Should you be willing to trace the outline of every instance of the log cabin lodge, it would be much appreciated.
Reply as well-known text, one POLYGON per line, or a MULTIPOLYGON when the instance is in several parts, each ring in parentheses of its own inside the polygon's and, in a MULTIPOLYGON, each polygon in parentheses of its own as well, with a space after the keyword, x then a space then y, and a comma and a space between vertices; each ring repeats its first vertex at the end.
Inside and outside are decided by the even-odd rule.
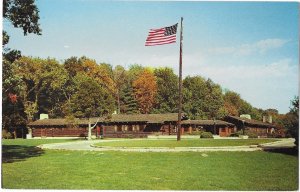
MULTIPOLYGON (((169 113, 167 114, 114 114, 109 118, 72 119, 74 120, 62 119, 41 119, 28 124, 29 136, 34 137, 46 138, 53 137, 87 137, 89 124, 96 126, 92 130, 92 135, 95 137, 103 137, 120 138, 127 137, 146 138, 150 135, 154 134, 165 135, 173 135, 177 134, 177 129, 178 113, 169 113)), ((272 131, 274 131, 274 125, 272 124, 249 119, 231 116, 225 117, 224 120, 190 120, 183 114, 181 124, 181 134, 194 134, 195 132, 204 131, 210 132, 215 135, 218 135, 222 137, 226 137, 235 132, 242 129, 250 130, 255 132, 260 136, 265 136, 272 131)))

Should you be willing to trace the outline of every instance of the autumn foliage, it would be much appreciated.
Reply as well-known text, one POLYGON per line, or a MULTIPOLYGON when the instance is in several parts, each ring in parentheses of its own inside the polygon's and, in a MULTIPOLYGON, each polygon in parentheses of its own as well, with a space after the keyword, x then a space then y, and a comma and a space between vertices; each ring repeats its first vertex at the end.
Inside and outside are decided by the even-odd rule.
POLYGON ((145 69, 137 78, 134 82, 133 80, 134 95, 138 103, 140 113, 146 114, 150 112, 155 102, 155 98, 157 93, 157 88, 156 79, 154 75, 149 69, 145 69))
POLYGON ((8 95, 11 103, 16 103, 17 101, 17 95, 15 94, 9 93, 9 95, 8 95))

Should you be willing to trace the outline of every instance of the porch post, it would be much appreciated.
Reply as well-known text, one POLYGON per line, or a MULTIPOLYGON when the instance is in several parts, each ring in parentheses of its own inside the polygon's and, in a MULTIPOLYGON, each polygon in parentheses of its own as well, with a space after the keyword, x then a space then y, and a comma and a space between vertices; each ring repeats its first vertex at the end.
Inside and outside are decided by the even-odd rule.
POLYGON ((92 136, 91 131, 91 121, 89 119, 88 128, 88 140, 91 140, 91 134, 92 136))

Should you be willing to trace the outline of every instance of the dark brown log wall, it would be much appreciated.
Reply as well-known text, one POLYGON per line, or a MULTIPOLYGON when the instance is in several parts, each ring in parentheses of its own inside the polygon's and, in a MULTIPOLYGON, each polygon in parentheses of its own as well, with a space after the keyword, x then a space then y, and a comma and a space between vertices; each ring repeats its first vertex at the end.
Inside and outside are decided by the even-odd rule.
MULTIPOLYGON (((32 136, 35 137, 86 137, 88 133, 87 128, 65 128, 61 127, 63 128, 33 128, 32 131, 32 136)), ((93 129, 92 132, 93 135, 97 134, 96 133, 96 129, 93 129)))

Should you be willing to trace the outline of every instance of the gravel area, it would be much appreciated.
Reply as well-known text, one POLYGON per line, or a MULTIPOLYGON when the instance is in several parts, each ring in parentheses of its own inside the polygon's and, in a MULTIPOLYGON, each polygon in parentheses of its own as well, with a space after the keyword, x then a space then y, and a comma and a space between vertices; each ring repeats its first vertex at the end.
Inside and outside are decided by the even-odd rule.
POLYGON ((121 140, 87 140, 72 142, 59 143, 45 144, 38 146, 43 149, 67 150, 72 150, 77 151, 75 150, 96 151, 113 151, 136 152, 196 152, 219 151, 256 151, 273 148, 290 148, 294 147, 294 139, 282 139, 279 141, 259 145, 241 146, 215 147, 177 147, 173 148, 165 147, 103 147, 95 146, 94 143, 104 142, 108 142, 123 141, 121 140))

